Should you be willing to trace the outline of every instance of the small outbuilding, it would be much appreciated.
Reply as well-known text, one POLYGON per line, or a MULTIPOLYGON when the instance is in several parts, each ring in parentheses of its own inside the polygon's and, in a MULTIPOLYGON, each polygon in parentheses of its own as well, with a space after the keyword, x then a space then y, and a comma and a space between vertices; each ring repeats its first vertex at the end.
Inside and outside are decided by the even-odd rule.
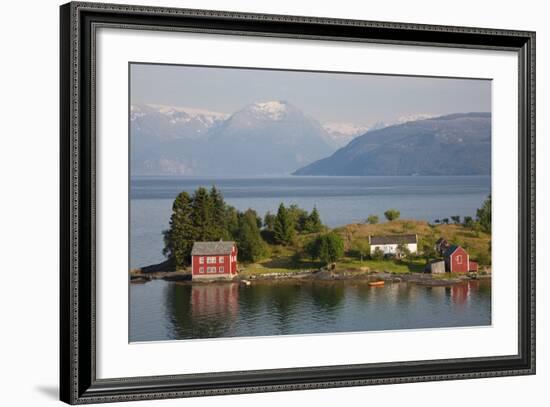
POLYGON ((445 268, 445 261, 443 260, 435 260, 426 264, 425 271, 427 273, 437 274, 441 274, 445 273, 446 269, 445 268))
POLYGON ((217 241, 213 242, 195 242, 191 251, 192 263, 192 280, 218 280, 225 279, 229 280, 234 278, 237 274, 237 248, 235 242, 229 241, 217 241))
POLYGON ((453 273, 465 273, 469 272, 470 264, 469 255, 461 246, 455 245, 451 245, 443 254, 444 259, 446 268, 447 271, 453 273))

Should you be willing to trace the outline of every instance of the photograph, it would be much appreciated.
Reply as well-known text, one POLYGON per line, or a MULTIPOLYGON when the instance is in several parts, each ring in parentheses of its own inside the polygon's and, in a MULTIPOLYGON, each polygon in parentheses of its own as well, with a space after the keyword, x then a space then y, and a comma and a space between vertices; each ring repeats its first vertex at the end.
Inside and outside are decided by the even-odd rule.
POLYGON ((491 186, 493 130, 492 126, 492 79, 372 74, 365 72, 342 72, 128 62, 128 163, 129 258, 127 271, 129 296, 128 342, 141 342, 291 335, 301 335, 492 326, 491 186))

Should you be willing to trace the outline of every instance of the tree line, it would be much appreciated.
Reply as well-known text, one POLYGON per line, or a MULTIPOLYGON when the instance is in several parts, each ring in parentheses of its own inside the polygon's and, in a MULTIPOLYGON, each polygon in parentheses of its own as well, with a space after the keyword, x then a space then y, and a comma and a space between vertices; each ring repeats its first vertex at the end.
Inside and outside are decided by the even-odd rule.
POLYGON ((192 194, 185 192, 179 193, 173 202, 171 215, 168 229, 163 231, 164 241, 163 254, 171 260, 176 268, 182 267, 189 264, 193 243, 197 241, 208 241, 231 240, 236 241, 239 252, 239 258, 244 261, 255 262, 267 256, 269 251, 267 242, 284 245, 292 244, 296 235, 302 233, 317 233, 325 230, 316 207, 310 212, 295 205, 286 206, 281 203, 276 214, 266 213, 263 219, 251 208, 243 212, 226 203, 220 191, 213 186, 210 190, 200 187, 192 194))
POLYGON ((439 219, 439 218, 434 220, 434 224, 450 224, 451 222, 455 224, 460 224, 465 227, 473 229, 477 229, 487 233, 491 233, 491 227, 492 223, 491 218, 491 196, 490 194, 483 203, 481 207, 476 210, 476 218, 469 216, 465 216, 462 220, 460 216, 456 215, 439 219))

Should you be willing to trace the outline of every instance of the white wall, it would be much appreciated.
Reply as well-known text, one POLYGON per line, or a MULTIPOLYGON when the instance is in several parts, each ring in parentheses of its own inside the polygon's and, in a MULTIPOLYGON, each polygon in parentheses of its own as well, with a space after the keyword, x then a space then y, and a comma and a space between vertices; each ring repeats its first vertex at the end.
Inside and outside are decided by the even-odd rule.
MULTIPOLYGON (((57 403, 58 361, 58 9, 56 0, 6 2, 2 5, 0 83, 1 122, 0 157, 1 197, 0 201, 1 271, 4 277, 0 285, 1 330, 0 369, 2 388, 0 399, 3 405, 44 405, 57 403)), ((541 113, 548 112, 549 85, 550 31, 543 2, 533 0, 519 1, 476 1, 444 2, 433 0, 366 2, 347 0, 325 2, 285 0, 270 1, 236 0, 143 1, 132 0, 131 3, 319 16, 533 30, 537 30, 538 110, 538 158, 550 154, 548 137, 550 120, 541 113)), ((440 406, 443 399, 446 406, 481 405, 518 405, 528 400, 530 405, 544 405, 536 397, 547 394, 544 387, 550 380, 550 363, 548 346, 550 297, 540 295, 538 301, 538 376, 506 378, 308 391, 193 399, 184 401, 187 406, 213 406, 223 401, 229 406, 272 406, 302 404, 333 406, 345 402, 351 405, 409 405, 440 406)), ((541 182, 550 169, 549 159, 538 161, 538 247, 541 252, 550 245, 546 230, 550 229, 548 211, 542 210, 549 205, 549 187, 541 182)), ((548 263, 538 256, 538 287, 545 287, 550 281, 547 275, 548 263)), ((143 403, 134 405, 181 405, 181 400, 143 403)))

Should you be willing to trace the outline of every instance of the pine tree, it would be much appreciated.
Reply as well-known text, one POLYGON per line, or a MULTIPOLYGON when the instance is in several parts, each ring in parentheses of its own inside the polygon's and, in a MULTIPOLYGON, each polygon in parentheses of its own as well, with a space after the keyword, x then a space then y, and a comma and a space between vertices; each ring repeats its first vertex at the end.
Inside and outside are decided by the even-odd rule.
POLYGON ((294 230, 298 232, 302 232, 305 230, 306 224, 308 217, 307 211, 301 208, 295 204, 291 204, 286 210, 289 217, 293 225, 294 230))
POLYGON ((264 221, 263 222, 266 230, 271 231, 273 231, 276 218, 276 216, 272 214, 268 211, 265 215, 264 217, 264 221))
POLYGON ((230 239, 231 235, 228 230, 227 224, 227 220, 225 208, 225 203, 222 194, 217 190, 215 186, 212 186, 209 196, 210 201, 212 210, 211 211, 211 218, 212 223, 210 232, 213 240, 217 240, 222 239, 226 240, 230 239))
POLYGON ((191 217, 192 211, 192 200, 188 193, 182 191, 174 201, 172 208, 172 214, 170 220, 170 228, 163 232, 165 245, 162 253, 169 258, 177 268, 181 267, 189 263, 189 258, 195 235, 191 217))
POLYGON ((309 233, 317 233, 322 231, 323 227, 317 208, 316 209, 315 205, 312 211, 309 215, 306 221, 305 226, 305 231, 309 233))
POLYGON ((312 259, 318 258, 326 264, 334 262, 344 255, 344 243, 342 238, 335 233, 329 233, 316 238, 306 246, 306 251, 312 259))
POLYGON ((292 220, 288 212, 283 203, 281 203, 278 209, 277 215, 275 220, 274 229, 274 239, 276 243, 281 244, 290 244, 293 239, 295 234, 294 225, 292 220))
POLYGON ((210 196, 205 188, 201 187, 195 191, 193 196, 192 211, 192 215, 191 215, 193 226, 196 233, 194 238, 198 241, 209 241, 215 238, 212 232, 213 218, 213 207, 210 196))

